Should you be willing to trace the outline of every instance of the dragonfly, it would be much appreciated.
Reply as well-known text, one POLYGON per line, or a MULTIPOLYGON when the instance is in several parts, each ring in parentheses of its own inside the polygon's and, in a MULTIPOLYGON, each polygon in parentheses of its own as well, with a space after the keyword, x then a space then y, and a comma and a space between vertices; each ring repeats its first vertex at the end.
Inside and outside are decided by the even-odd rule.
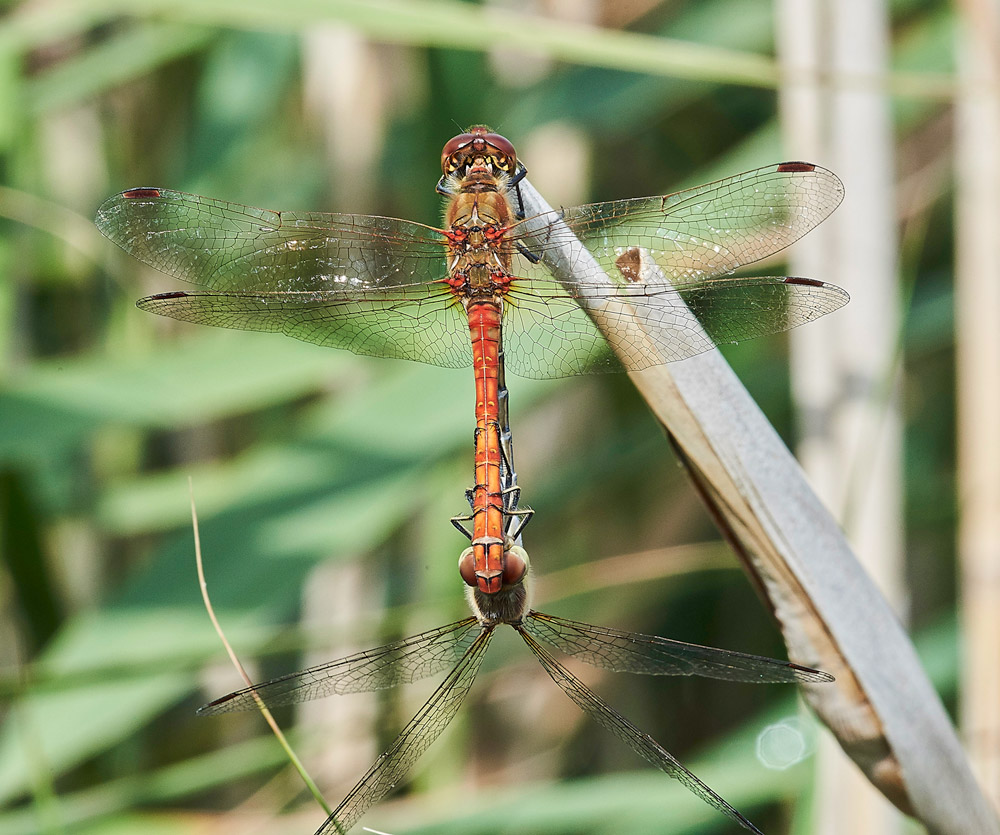
POLYGON ((543 613, 530 608, 531 586, 530 560, 522 546, 510 546, 528 568, 521 580, 489 595, 476 586, 466 589, 473 615, 444 626, 228 694, 198 709, 201 716, 257 708, 259 699, 269 707, 285 706, 324 696, 377 691, 449 671, 440 684, 314 835, 345 835, 371 807, 397 786, 423 753, 453 719, 472 686, 495 630, 506 624, 514 629, 563 692, 595 721, 623 741, 641 757, 684 785, 688 790, 748 831, 763 835, 757 827, 653 739, 597 695, 553 653, 568 656, 608 671, 653 675, 692 675, 739 682, 763 683, 794 682, 814 684, 833 682, 831 674, 790 662, 593 625, 543 613))
POLYGON ((474 367, 476 399, 475 462, 470 514, 451 520, 471 540, 472 552, 461 572, 465 582, 490 595, 518 582, 527 568, 510 548, 531 516, 503 486, 510 468, 509 434, 504 432, 507 396, 504 369, 529 378, 552 378, 588 372, 643 369, 659 363, 685 359, 718 345, 786 330, 838 309, 850 299, 842 288, 807 277, 737 277, 736 270, 781 251, 825 219, 843 199, 843 185, 833 172, 805 161, 774 164, 673 194, 596 203, 523 217, 520 188, 527 171, 509 140, 479 124, 451 139, 443 148, 437 191, 447 200, 442 228, 401 219, 355 214, 272 211, 157 187, 134 187, 110 198, 98 209, 96 225, 110 240, 141 261, 173 277, 208 288, 200 292, 175 291, 148 296, 137 303, 141 309, 193 323, 284 334, 309 342, 374 356, 415 360, 446 367, 474 367), (556 279, 550 271, 556 253, 580 240, 594 258, 571 263, 572 277, 556 279), (580 303, 602 306, 601 331, 580 303), (637 269, 640 254, 656 269, 637 269))
MULTIPOLYGON (((236 691, 211 702, 197 711, 203 715, 290 705, 325 696, 378 691, 448 671, 440 685, 318 829, 315 835, 345 835, 372 806, 397 786, 422 755, 454 718, 473 684, 495 630, 507 624, 517 632, 551 678, 576 705, 650 763, 678 781, 691 792, 747 830, 763 835, 757 827, 646 733, 605 702, 551 653, 551 649, 608 671, 655 675, 692 675, 740 682, 825 684, 835 680, 829 673, 790 662, 594 625, 545 614, 531 608, 534 577, 528 555, 519 541, 507 544, 512 556, 526 567, 520 579, 491 594, 466 581, 466 598, 473 615, 398 641, 236 691)), ((512 465, 505 471, 502 486, 508 492, 516 489, 517 475, 512 465)), ((469 546, 459 557, 459 571, 463 578, 473 548, 469 546)))

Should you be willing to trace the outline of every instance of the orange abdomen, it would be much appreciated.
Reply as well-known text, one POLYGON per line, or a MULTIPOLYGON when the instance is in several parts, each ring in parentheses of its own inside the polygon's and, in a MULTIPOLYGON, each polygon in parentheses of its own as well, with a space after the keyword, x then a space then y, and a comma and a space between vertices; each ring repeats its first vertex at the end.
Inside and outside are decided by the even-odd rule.
POLYGON ((499 432, 498 369, 501 330, 499 305, 491 300, 470 303, 468 311, 475 377, 476 401, 475 466, 475 484, 473 496, 473 539, 474 561, 478 587, 485 593, 494 593, 500 590, 503 574, 503 500, 501 478, 501 457, 499 432))

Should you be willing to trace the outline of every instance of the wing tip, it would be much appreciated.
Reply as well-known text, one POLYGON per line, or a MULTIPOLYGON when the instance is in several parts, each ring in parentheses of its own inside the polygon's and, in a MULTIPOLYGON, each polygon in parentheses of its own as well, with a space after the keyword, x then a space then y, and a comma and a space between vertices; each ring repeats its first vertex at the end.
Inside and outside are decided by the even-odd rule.
POLYGON ((165 190, 157 187, 136 187, 128 189, 108 198, 98 207, 95 219, 95 223, 103 235, 121 247, 129 251, 126 242, 129 236, 118 229, 114 219, 124 211, 123 206, 130 201, 138 203, 144 200, 153 200, 161 198, 165 190))
POLYGON ((810 162, 793 160, 779 163, 774 169, 775 173, 804 174, 813 174, 833 185, 832 195, 835 199, 826 212, 823 219, 831 213, 843 201, 845 194, 845 188, 842 180, 833 172, 819 165, 810 162))
POLYGON ((824 671, 788 662, 787 666, 796 674, 797 680, 809 683, 832 683, 836 681, 835 676, 824 671))
POLYGON ((814 164, 802 161, 786 161, 778 164, 776 171, 783 173, 812 173, 819 167, 814 164))
POLYGON ((161 189, 154 187, 137 187, 121 192, 120 197, 125 200, 152 199, 161 197, 161 189))
POLYGON ((235 692, 216 699, 200 707, 196 711, 196 715, 211 715, 221 712, 226 709, 227 704, 235 699, 241 693, 235 692))
POLYGON ((143 310, 155 308, 161 302, 187 298, 195 294, 190 293, 183 291, 173 291, 169 292, 151 295, 140 299, 136 303, 136 307, 143 310))
POLYGON ((851 298, 849 293, 843 288, 838 285, 816 279, 801 277, 785 277, 781 279, 782 283, 795 286, 811 287, 824 290, 832 293, 840 297, 842 306, 848 303, 851 298))

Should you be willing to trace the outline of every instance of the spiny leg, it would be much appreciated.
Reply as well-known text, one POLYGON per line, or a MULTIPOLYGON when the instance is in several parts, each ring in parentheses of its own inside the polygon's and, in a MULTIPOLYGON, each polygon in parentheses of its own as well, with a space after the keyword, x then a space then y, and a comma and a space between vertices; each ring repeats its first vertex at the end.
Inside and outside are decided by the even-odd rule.
MULTIPOLYGON (((501 480, 502 486, 499 506, 505 519, 505 536, 515 542, 535 513, 529 508, 518 509, 522 489, 516 483, 516 473, 513 468, 512 459, 511 434, 509 429, 505 432, 499 422, 492 422, 486 431, 491 429, 497 433, 501 458, 501 480)), ((449 521, 464 535, 471 540, 473 535, 465 525, 474 521, 476 514, 483 509, 476 510, 476 500, 477 491, 487 489, 485 485, 478 484, 465 491, 466 499, 473 510, 472 514, 454 516, 449 521)), ((478 442, 479 433, 485 431, 477 428, 474 436, 478 442)), ((491 501, 491 506, 498 507, 496 503, 491 501)))

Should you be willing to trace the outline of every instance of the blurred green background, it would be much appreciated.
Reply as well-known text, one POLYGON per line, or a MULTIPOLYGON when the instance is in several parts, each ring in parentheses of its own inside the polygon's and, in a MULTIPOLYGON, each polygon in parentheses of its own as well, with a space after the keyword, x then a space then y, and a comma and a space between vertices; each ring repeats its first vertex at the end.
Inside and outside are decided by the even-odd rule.
MULTIPOLYGON (((774 10, 767 0, 597 3, 595 38, 562 45, 549 25, 519 28, 496 45, 475 4, 393 4, 179 2, 81 3, 8 3, 0 27, 0 375, 0 630, 1 636, 0 833, 312 832, 322 819, 256 715, 198 719, 196 706, 239 686, 204 612, 195 573, 187 483, 193 479, 210 593, 229 636, 258 679, 454 620, 466 612, 455 562, 465 542, 449 523, 472 480, 472 374, 318 348, 275 336, 184 327, 135 310, 137 297, 180 287, 127 257, 98 235, 91 218, 102 199, 129 186, 158 185, 271 208, 378 213, 437 224, 440 146, 466 125, 485 122, 513 140, 534 184, 556 205, 666 192, 792 156, 779 139, 776 90, 738 62, 643 72, 640 53, 614 37, 621 30, 773 55, 774 10)), ((571 618, 755 653, 784 656, 779 632, 718 536, 643 403, 624 375, 539 382, 509 378, 518 469, 525 499, 538 513, 524 536, 540 579, 538 607, 571 618)), ((364 819, 388 832, 691 833, 732 831, 727 822, 580 715, 515 639, 496 645, 456 724, 423 760, 410 785, 364 819)), ((904 359, 906 540, 911 586, 910 621, 947 701, 954 697, 954 437, 951 188, 945 180, 920 209, 925 235, 907 251, 904 359)), ((810 758, 782 771, 763 766, 757 736, 774 722, 792 722, 810 745, 812 725, 791 689, 688 680, 642 680, 583 670, 586 681, 769 833, 807 832, 814 782, 810 758)), ((336 803, 427 694, 424 686, 279 713, 329 800, 336 803)), ((894 63, 902 69, 951 73, 953 13, 945 2, 893 2, 894 63)), ((725 351, 737 372, 784 438, 794 441, 784 336, 725 351)), ((951 153, 938 129, 948 102, 917 95, 894 106, 902 172, 951 153)), ((490 19, 504 33, 503 6, 490 19)))

